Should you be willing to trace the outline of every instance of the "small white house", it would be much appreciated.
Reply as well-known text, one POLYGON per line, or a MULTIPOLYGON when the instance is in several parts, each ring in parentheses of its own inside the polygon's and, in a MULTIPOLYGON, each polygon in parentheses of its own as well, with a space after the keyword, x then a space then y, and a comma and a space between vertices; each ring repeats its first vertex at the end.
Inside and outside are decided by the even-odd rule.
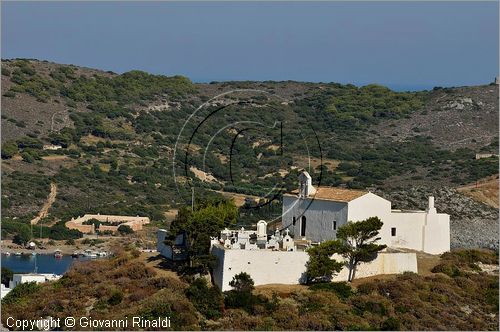
POLYGON ((4 284, 1 284, 1 289, 0 298, 4 298, 11 290, 11 288, 6 288, 4 284))
POLYGON ((45 145, 43 145, 43 150, 57 150, 62 149, 62 146, 61 145, 47 144, 45 145))
POLYGON ((164 257, 173 260, 182 260, 186 259, 187 255, 186 238, 184 234, 181 234, 177 236, 172 246, 164 243, 168 236, 168 231, 164 229, 159 229, 157 232, 157 251, 164 257))
POLYGON ((31 282, 42 283, 49 281, 59 280, 62 276, 61 275, 51 274, 26 273, 28 274, 15 274, 14 273, 13 278, 9 283, 9 288, 11 289, 15 288, 19 284, 31 282))
POLYGON ((389 247, 411 249, 433 254, 440 254, 450 250, 450 220, 448 214, 437 213, 434 204, 434 197, 429 197, 428 208, 424 211, 404 211, 391 209, 391 202, 379 196, 367 191, 327 187, 313 188, 310 175, 304 171, 299 177, 299 189, 283 196, 283 208, 282 221, 283 227, 291 230, 295 239, 306 239, 316 243, 336 238, 337 229, 349 221, 355 222, 376 216, 382 220, 383 226, 380 232, 380 243, 385 244, 389 247))

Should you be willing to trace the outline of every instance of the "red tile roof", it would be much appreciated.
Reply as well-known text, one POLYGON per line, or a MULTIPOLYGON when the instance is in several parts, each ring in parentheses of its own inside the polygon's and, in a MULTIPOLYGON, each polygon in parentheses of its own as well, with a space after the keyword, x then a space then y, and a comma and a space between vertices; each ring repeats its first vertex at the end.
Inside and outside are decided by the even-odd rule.
MULTIPOLYGON (((356 190, 339 188, 329 187, 318 187, 315 194, 309 195, 309 198, 316 199, 327 200, 341 202, 348 202, 360 197, 368 193, 367 191, 356 190)), ((293 191, 288 196, 298 196, 298 189, 293 191)))

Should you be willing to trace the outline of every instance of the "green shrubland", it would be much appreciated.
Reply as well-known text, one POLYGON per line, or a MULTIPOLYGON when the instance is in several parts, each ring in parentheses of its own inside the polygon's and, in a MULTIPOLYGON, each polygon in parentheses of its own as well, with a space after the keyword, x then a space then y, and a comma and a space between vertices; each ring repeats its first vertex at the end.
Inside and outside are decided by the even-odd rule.
POLYGON ((233 281, 233 290, 222 293, 203 278, 194 279, 188 283, 172 276, 164 275, 155 268, 148 267, 130 251, 117 251, 115 256, 109 259, 78 263, 60 280, 39 285, 25 283, 2 300, 2 319, 11 316, 16 318, 31 319, 48 315, 55 318, 71 315, 76 318, 90 314, 95 319, 121 319, 138 315, 151 319, 169 316, 175 330, 199 329, 208 330, 444 330, 496 330, 498 325, 498 275, 491 275, 470 269, 467 264, 477 263, 476 259, 498 264, 498 255, 490 251, 462 250, 443 255, 441 262, 455 262, 461 274, 451 277, 439 272, 424 276, 410 273, 377 279, 358 280, 354 286, 346 283, 325 283, 308 286, 291 286, 286 291, 279 287, 269 294, 254 288, 251 276, 240 274, 233 281))

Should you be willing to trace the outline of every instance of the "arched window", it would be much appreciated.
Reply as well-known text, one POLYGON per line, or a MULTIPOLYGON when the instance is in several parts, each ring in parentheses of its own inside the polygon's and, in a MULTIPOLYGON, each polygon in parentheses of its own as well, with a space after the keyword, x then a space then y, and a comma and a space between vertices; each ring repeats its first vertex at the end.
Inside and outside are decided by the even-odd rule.
POLYGON ((301 231, 300 233, 302 237, 304 237, 306 233, 306 217, 304 216, 302 216, 301 221, 301 231))
POLYGON ((296 218, 294 215, 293 220, 293 226, 297 225, 296 224, 296 218))
POLYGON ((337 229, 337 222, 334 220, 332 223, 332 229, 335 230, 337 229))

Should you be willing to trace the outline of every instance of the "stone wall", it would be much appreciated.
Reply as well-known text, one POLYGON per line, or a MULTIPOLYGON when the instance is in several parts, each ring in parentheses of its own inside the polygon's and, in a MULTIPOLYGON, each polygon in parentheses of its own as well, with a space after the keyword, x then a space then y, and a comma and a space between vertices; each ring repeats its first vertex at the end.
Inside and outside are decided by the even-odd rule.
POLYGON ((79 222, 76 222, 72 220, 65 223, 65 226, 70 229, 75 229, 83 233, 91 234, 95 232, 95 228, 93 224, 91 225, 84 225, 79 222))
MULTIPOLYGON (((225 249, 219 245, 213 245, 211 251, 217 258, 218 263, 214 271, 214 281, 220 287, 222 291, 231 290, 229 283, 235 275, 241 272, 246 272, 251 276, 256 285, 275 284, 298 284, 305 281, 306 264, 309 258, 308 253, 301 251, 290 251, 252 250, 241 250, 225 249)), ((417 273, 417 262, 415 253, 392 253, 384 252, 378 254, 378 257, 373 261, 369 263, 362 263, 358 268, 356 272, 356 278, 366 277, 383 274, 395 274, 402 273, 406 271, 417 273)), ((340 273, 333 278, 333 281, 347 281, 348 269, 344 268, 340 273)))
POLYGON ((101 222, 105 222, 116 223, 116 225, 100 225, 99 228, 100 231, 108 231, 117 232, 119 225, 127 225, 134 231, 138 231, 143 229, 143 225, 151 223, 149 217, 131 216, 108 215, 94 214, 85 214, 83 217, 73 218, 69 221, 65 223, 65 226, 70 229, 76 229, 84 233, 94 233, 95 231, 94 225, 84 225, 83 223, 91 219, 95 219, 101 222))

